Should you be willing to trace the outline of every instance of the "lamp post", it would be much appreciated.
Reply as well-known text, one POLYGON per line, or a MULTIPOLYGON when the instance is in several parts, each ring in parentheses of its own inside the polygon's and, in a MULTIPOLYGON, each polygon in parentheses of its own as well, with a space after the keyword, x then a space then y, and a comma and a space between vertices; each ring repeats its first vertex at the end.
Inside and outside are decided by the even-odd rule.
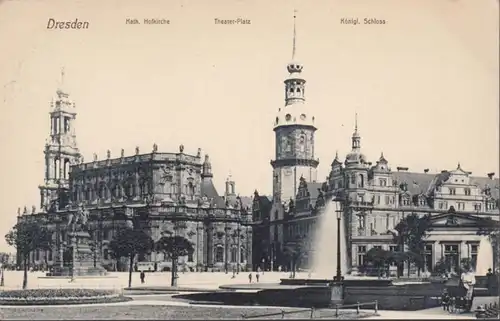
POLYGON ((332 307, 343 303, 343 295, 344 293, 343 282, 341 267, 341 248, 340 244, 341 240, 341 221, 343 209, 342 203, 337 199, 333 199, 333 202, 335 202, 336 213, 337 223, 337 265, 336 274, 330 287, 331 288, 330 297, 330 303, 332 307))
POLYGON ((342 205, 339 201, 335 201, 337 220, 337 260, 336 275, 334 279, 334 280, 339 281, 341 281, 342 276, 340 275, 342 274, 341 267, 341 225, 342 209, 342 205))

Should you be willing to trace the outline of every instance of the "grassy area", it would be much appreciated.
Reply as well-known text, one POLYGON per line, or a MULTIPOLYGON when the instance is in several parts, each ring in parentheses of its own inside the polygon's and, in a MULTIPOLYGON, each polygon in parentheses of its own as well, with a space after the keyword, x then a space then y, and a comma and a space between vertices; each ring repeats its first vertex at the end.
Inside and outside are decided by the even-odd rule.
MULTIPOLYGON (((166 320, 181 319, 197 319, 201 320, 214 319, 241 319, 244 312, 247 316, 271 313, 280 313, 282 309, 276 308, 265 308, 251 309, 247 308, 217 307, 181 306, 145 305, 114 305, 104 306, 100 305, 98 306, 64 307, 51 307, 35 308, 25 307, 0 309, 0 319, 5 320, 11 319, 38 320, 80 320, 99 319, 103 320, 122 319, 138 319, 143 320, 162 319, 166 320)), ((358 315, 354 312, 343 312, 338 319, 351 319, 365 317, 373 315, 373 313, 362 312, 358 315)), ((285 319, 310 319, 310 312, 306 311, 301 313, 285 315, 285 319)), ((315 312, 315 317, 320 317, 332 319, 334 314, 333 310, 320 310, 315 312)), ((282 319, 281 314, 276 316, 259 318, 260 319, 282 319)), ((287 309, 288 312, 295 309, 287 309)))
POLYGON ((26 290, 10 290, 0 292, 0 306, 5 305, 27 306, 32 305, 55 305, 78 304, 101 303, 112 303, 129 301, 131 299, 109 290, 87 289, 28 289, 26 290))

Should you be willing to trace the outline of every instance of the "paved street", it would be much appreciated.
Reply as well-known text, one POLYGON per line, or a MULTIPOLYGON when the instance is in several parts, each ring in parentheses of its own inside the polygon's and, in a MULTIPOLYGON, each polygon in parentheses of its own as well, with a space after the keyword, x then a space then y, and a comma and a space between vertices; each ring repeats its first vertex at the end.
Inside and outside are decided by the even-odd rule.
MULTIPOLYGON (((109 277, 103 278, 78 278, 73 282, 69 282, 68 278, 43 278, 46 273, 38 272, 28 272, 28 288, 81 288, 79 287, 110 289, 114 289, 118 290, 128 286, 128 273, 124 272, 113 272, 109 273, 109 277)), ((206 289, 218 289, 219 286, 225 284, 243 284, 248 283, 248 272, 240 272, 233 280, 231 272, 227 274, 219 272, 189 272, 185 273, 179 273, 178 286, 183 287, 206 289)), ((151 287, 160 286, 165 287, 170 285, 171 276, 170 272, 158 272, 146 274, 145 284, 140 284, 139 272, 134 272, 132 276, 132 287, 143 286, 151 287)), ((23 271, 5 271, 5 285, 4 289, 17 289, 21 288, 23 271)), ((268 272, 260 275, 260 282, 265 283, 279 283, 281 278, 288 278, 289 273, 268 272)), ((298 273, 296 277, 306 277, 307 274, 302 275, 298 273)))
MULTIPOLYGON (((11 308, 3 307, 0 316, 5 319, 14 318, 28 318, 33 319, 35 314, 43 318, 52 318, 62 309, 75 316, 74 319, 84 319, 92 318, 97 311, 101 311, 100 318, 108 313, 115 318, 130 318, 132 311, 147 310, 149 315, 165 319, 174 318, 203 318, 203 309, 214 318, 225 315, 220 311, 228 310, 234 319, 238 315, 247 311, 279 310, 279 307, 243 307, 208 305, 192 305, 172 299, 170 295, 156 294, 154 295, 133 295, 135 301, 104 305, 85 305, 60 307, 49 307, 11 308), (199 312, 199 316, 189 316, 187 311, 199 312), (166 307, 175 307, 176 313, 166 307)), ((40 272, 34 272, 28 274, 28 282, 29 288, 66 288, 75 287, 113 289, 120 290, 128 285, 128 273, 118 272, 109 274, 110 278, 83 278, 70 282, 66 279, 39 278, 45 275, 40 272)), ((233 279, 232 274, 204 272, 200 273, 179 273, 178 287, 213 290, 224 284, 243 284, 248 283, 248 273, 240 273, 233 279)), ((373 319, 398 319, 402 318, 423 319, 472 319, 471 315, 459 315, 446 313, 439 308, 434 308, 421 311, 379 311, 380 316, 368 318, 373 319)), ((166 272, 159 273, 147 273, 145 284, 140 284, 139 273, 133 273, 132 283, 133 287, 143 286, 148 287, 168 287, 170 283, 170 273, 166 272)), ((22 284, 22 271, 6 271, 4 289, 19 289, 22 284)), ((278 283, 281 278, 287 278, 289 274, 274 272, 261 275, 261 283, 278 283)), ((307 277, 305 273, 296 277, 307 277)))

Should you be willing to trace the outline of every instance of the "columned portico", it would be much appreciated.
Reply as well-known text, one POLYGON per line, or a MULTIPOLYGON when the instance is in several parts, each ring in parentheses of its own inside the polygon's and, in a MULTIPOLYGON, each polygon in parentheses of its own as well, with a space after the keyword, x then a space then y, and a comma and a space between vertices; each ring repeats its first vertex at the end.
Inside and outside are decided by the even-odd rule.
MULTIPOLYGON (((478 216, 453 213, 446 213, 444 214, 439 214, 433 217, 431 229, 427 234, 426 245, 432 245, 432 265, 433 269, 439 262, 446 262, 449 266, 451 271, 457 272, 460 267, 462 260, 469 258, 474 266, 477 258, 477 254, 479 243, 484 236, 478 235, 478 231, 487 224, 493 224, 478 216)), ((428 255, 426 250, 426 256, 428 255)))

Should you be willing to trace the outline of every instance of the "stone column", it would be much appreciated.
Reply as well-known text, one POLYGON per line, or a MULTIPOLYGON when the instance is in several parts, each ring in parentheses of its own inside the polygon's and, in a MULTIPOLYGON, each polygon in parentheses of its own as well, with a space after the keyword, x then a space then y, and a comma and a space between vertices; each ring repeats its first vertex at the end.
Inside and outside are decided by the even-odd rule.
POLYGON ((196 268, 197 272, 201 267, 200 266, 203 262, 204 261, 203 256, 203 245, 202 247, 203 241, 203 233, 204 229, 202 225, 200 223, 196 223, 198 224, 197 228, 196 239, 196 268))
POLYGON ((439 241, 435 241, 433 245, 433 259, 432 266, 434 267, 438 261, 442 259, 443 255, 443 250, 442 246, 443 246, 439 241))
POLYGON ((465 240, 460 243, 459 250, 459 264, 461 260, 465 258, 470 258, 470 254, 469 252, 468 245, 465 240))

